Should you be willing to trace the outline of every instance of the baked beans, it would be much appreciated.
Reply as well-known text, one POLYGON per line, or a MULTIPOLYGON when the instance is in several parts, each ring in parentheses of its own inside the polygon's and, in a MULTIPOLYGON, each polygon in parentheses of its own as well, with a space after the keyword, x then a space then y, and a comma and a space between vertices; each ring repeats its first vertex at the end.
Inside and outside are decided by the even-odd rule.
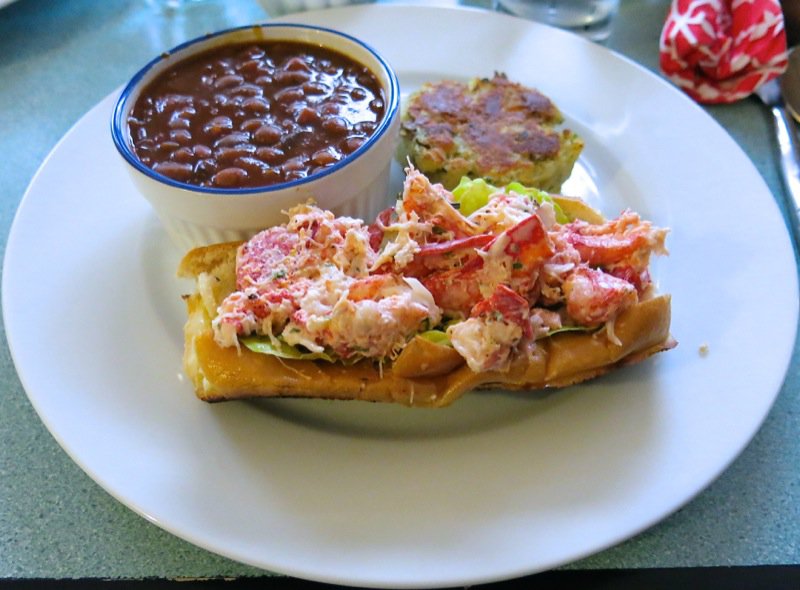
POLYGON ((335 164, 357 149, 374 133, 385 114, 385 97, 379 81, 368 68, 349 57, 329 49, 294 41, 273 41, 219 47, 178 63, 162 73, 146 87, 137 100, 128 119, 130 138, 136 155, 143 164, 172 179, 197 186, 227 188, 268 186, 306 177, 335 164))

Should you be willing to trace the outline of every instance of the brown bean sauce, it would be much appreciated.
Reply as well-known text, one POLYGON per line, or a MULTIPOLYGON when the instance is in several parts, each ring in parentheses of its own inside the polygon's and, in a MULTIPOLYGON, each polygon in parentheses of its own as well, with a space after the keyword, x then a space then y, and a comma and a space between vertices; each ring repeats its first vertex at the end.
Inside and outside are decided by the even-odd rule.
POLYGON ((361 146, 374 132, 385 115, 385 98, 377 78, 367 67, 340 53, 304 43, 276 41, 219 47, 179 63, 164 72, 146 87, 138 99, 128 119, 129 130, 135 153, 143 164, 172 179, 197 186, 227 188, 268 186, 306 177, 334 164, 361 146))

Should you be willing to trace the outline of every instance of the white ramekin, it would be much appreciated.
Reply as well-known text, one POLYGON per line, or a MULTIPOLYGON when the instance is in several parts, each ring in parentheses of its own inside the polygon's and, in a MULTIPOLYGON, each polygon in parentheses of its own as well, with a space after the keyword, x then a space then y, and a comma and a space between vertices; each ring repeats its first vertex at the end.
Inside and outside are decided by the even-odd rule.
POLYGON ((379 211, 391 204, 388 193, 391 162, 396 150, 399 127, 400 92, 397 77, 389 64, 371 47, 349 35, 329 29, 307 25, 266 23, 221 31, 185 43, 151 61, 134 76, 122 91, 113 112, 111 126, 113 140, 137 188, 153 207, 173 242, 183 251, 202 245, 219 242, 246 239, 262 229, 285 222, 288 218, 282 213, 295 204, 313 199, 318 205, 339 215, 346 215, 372 221, 379 211), (159 74, 179 61, 218 46, 232 43, 257 42, 267 40, 298 41, 331 48, 367 66, 378 78, 386 97, 386 113, 371 137, 354 152, 328 168, 305 178, 267 187, 230 189, 198 187, 174 180, 157 173, 139 161, 133 150, 127 122, 129 114, 143 89, 159 74))

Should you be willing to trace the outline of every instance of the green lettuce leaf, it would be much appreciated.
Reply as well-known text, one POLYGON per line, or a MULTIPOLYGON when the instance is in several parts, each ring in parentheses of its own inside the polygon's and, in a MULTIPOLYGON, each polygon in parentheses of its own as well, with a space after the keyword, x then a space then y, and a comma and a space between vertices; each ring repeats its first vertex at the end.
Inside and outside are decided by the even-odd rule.
MULTIPOLYGON (((483 179, 470 179, 466 177, 462 177, 458 185, 453 189, 452 193, 455 199, 460 205, 460 211, 464 216, 468 216, 488 203, 490 196, 500 190, 483 179)), ((565 215, 563 211, 548 193, 535 188, 525 186, 518 182, 512 182, 502 189, 506 192, 515 192, 529 197, 540 204, 548 201, 554 208, 557 222, 562 224, 570 221, 569 217, 565 215)))
MULTIPOLYGON (((453 346, 446 332, 446 327, 459 321, 451 321, 440 329, 434 329, 425 331, 418 334, 420 336, 436 344, 451 347, 453 346)), ((550 331, 544 338, 548 338, 560 333, 575 332, 591 332, 597 330, 597 327, 574 326, 562 326, 561 328, 550 331)))
POLYGON ((253 352, 270 355, 285 359, 300 360, 323 360, 334 363, 337 359, 325 352, 310 352, 302 350, 296 346, 292 346, 279 339, 273 340, 267 337, 255 336, 240 338, 240 342, 253 352))
POLYGON ((446 346, 452 346, 452 345, 445 331, 439 330, 433 329, 435 330, 428 330, 421 333, 418 335, 436 344, 446 346))
POLYGON ((588 332, 593 331, 597 329, 596 327, 576 326, 562 326, 562 327, 551 331, 547 333, 545 337, 549 337, 560 333, 571 332, 588 332))
POLYGON ((553 199, 551 195, 544 191, 534 188, 525 186, 517 182, 509 183, 505 188, 506 192, 514 192, 528 196, 540 204, 547 202, 551 204, 554 208, 556 216, 556 220, 560 225, 572 221, 566 216, 561 208, 553 199))
POLYGON ((456 200, 460 205, 459 211, 465 216, 468 216, 488 203, 489 196, 498 191, 498 188, 488 183, 483 179, 470 179, 466 177, 462 177, 458 185, 453 189, 452 193, 456 200))

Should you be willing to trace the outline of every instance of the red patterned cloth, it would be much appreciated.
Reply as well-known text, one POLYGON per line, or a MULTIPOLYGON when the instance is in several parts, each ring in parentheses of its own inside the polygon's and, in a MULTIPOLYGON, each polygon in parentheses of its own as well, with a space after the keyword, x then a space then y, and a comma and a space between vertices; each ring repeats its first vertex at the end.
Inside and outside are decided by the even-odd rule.
POLYGON ((705 103, 729 103, 747 97, 759 86, 782 73, 787 66, 787 47, 783 16, 779 0, 673 0, 660 38, 660 67, 669 79, 697 101, 705 103))

